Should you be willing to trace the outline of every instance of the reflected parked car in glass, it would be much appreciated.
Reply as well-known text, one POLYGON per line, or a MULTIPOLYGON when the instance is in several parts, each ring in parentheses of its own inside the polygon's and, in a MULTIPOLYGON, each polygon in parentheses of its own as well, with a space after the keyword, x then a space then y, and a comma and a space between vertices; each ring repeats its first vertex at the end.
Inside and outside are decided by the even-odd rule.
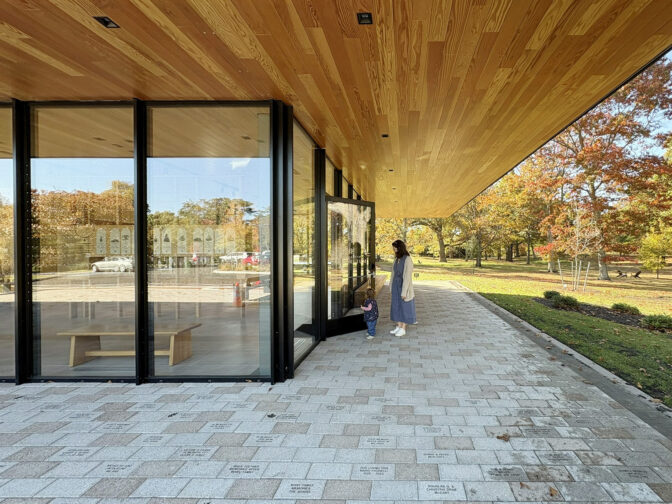
POLYGON ((92 263, 91 268, 93 273, 97 272, 110 271, 119 272, 134 271, 133 259, 125 257, 105 257, 103 260, 92 263))

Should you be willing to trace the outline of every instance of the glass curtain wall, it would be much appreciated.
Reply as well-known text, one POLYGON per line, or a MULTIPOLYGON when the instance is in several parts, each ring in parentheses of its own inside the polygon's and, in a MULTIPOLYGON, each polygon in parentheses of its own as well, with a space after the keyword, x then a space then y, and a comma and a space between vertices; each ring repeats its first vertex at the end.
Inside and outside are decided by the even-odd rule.
POLYGON ((311 348, 316 336, 316 308, 315 297, 317 281, 315 267, 317 260, 315 253, 315 200, 314 153, 315 145, 309 136, 295 120, 293 130, 293 248, 294 304, 294 357, 296 361, 304 356, 311 348))
POLYGON ((331 320, 347 316, 352 308, 360 305, 363 300, 371 263, 371 238, 373 230, 372 208, 367 205, 327 200, 328 245, 328 315, 331 320))
POLYGON ((0 329, 0 376, 7 377, 13 376, 15 372, 15 354, 14 313, 15 307, 14 274, 14 195, 13 187, 14 179, 12 132, 12 108, 0 106, 0 329))
POLYGON ((182 105, 178 106, 156 105, 148 108, 148 145, 147 186, 148 264, 150 335, 154 350, 154 376, 270 376, 271 296, 271 197, 270 110, 268 106, 182 105))
POLYGON ((132 106, 59 106, 37 105, 31 108, 32 267, 35 375, 76 377, 89 376, 133 376, 135 372, 134 348, 135 340, 134 306, 135 292, 133 249, 134 210, 133 111, 132 106))

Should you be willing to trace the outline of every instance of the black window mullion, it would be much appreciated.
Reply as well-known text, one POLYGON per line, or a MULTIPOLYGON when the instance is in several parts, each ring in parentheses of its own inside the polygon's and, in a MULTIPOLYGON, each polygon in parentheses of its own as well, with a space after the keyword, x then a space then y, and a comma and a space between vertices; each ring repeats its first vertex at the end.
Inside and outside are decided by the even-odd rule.
POLYGON ((326 151, 322 149, 315 149, 315 200, 316 204, 315 217, 315 225, 316 233, 314 258, 316 265, 316 296, 317 338, 321 341, 326 340, 326 321, 328 317, 327 309, 328 305, 327 300, 328 291, 327 280, 327 255, 328 245, 327 238, 326 180, 329 175, 326 171, 326 151))
POLYGON ((30 181, 30 108, 28 103, 14 100, 13 105, 13 145, 14 167, 14 271, 15 293, 15 380, 17 385, 28 381, 33 374, 39 374, 40 358, 36 356, 34 369, 32 365, 33 359, 32 288, 31 220, 30 181))
POLYGON ((137 99, 134 103, 134 162, 135 166, 134 181, 135 186, 134 209, 135 231, 134 235, 135 263, 135 348, 136 384, 140 384, 153 374, 154 359, 150 358, 154 353, 149 351, 153 346, 153 340, 150 344, 149 309, 148 303, 147 248, 147 108, 146 103, 137 99))

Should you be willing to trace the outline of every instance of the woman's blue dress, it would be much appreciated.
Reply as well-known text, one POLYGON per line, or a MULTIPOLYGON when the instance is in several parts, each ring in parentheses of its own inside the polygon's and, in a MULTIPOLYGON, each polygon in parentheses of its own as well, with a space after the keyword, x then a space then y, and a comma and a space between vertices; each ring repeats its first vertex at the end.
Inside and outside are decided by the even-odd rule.
POLYGON ((415 298, 409 301, 402 300, 401 293, 403 282, 403 275, 405 260, 410 260, 409 256, 404 256, 400 259, 395 260, 393 267, 393 274, 391 286, 391 308, 390 317, 393 322, 402 322, 408 324, 416 324, 415 298))

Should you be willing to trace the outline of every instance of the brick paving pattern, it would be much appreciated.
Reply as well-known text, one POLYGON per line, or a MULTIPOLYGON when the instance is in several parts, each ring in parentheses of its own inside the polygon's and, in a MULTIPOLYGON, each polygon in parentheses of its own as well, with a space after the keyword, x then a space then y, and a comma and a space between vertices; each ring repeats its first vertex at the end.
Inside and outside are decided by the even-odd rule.
POLYGON ((296 378, 281 384, 256 383, 119 385, 104 383, 3 385, 0 389, 0 503, 118 503, 215 504, 219 502, 255 503, 460 501, 479 502, 672 502, 672 443, 592 385, 548 357, 544 350, 452 285, 417 285, 418 325, 410 328, 405 339, 388 335, 392 325, 385 319, 388 303, 383 293, 377 338, 367 342, 364 332, 333 338, 319 345, 298 369, 296 378))

